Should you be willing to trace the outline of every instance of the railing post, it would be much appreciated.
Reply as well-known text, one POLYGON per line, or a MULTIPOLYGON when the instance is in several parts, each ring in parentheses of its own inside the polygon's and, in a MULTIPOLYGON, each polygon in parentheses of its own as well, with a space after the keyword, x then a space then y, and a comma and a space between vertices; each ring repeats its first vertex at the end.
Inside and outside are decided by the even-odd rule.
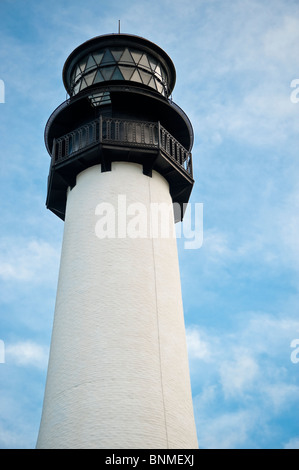
POLYGON ((99 120, 99 143, 102 144, 103 130, 102 132, 103 126, 103 120, 102 115, 100 115, 99 120))
POLYGON ((173 138, 172 140, 172 156, 177 162, 175 151, 175 142, 173 138))
POLYGON ((161 150, 161 128, 160 121, 158 121, 158 149, 161 150))
POLYGON ((57 141, 58 143, 58 151, 57 160, 61 159, 62 155, 62 142, 61 138, 57 141))
POLYGON ((189 153, 188 160, 188 165, 189 171, 188 171, 191 177, 193 178, 193 174, 192 159, 192 155, 193 154, 189 153))
POLYGON ((54 137, 52 147, 52 155, 53 161, 55 164, 56 158, 56 140, 54 137))

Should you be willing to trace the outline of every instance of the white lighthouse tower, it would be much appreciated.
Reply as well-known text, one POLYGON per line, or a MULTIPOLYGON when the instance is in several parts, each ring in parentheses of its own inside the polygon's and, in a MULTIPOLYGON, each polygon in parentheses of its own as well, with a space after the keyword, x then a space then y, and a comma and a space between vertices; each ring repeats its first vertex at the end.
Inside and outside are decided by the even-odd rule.
POLYGON ((63 70, 63 80, 70 98, 56 109, 49 119, 45 131, 45 141, 51 160, 48 182, 47 207, 64 221, 64 234, 47 379, 37 448, 170 449, 197 448, 189 372, 176 240, 174 236, 174 223, 181 220, 193 186, 191 151, 193 140, 192 126, 186 114, 168 99, 175 84, 175 68, 169 56, 158 46, 143 38, 126 34, 112 34, 96 37, 79 46, 68 57, 63 70))

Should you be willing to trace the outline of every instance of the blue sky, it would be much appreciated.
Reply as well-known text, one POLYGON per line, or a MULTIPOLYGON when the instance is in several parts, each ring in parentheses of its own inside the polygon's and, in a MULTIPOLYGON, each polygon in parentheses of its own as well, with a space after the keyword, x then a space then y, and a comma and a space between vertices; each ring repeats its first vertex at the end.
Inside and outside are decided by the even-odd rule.
POLYGON ((178 239, 179 255, 194 407, 200 448, 299 448, 299 362, 291 361, 291 342, 299 336, 299 98, 290 82, 299 78, 298 46, 299 42, 299 3, 294 0, 158 0, 62 1, 0 0, 0 78, 5 84, 5 102, 0 104, 1 207, 0 262, 0 339, 5 351, 5 362, 0 363, 0 448, 34 448, 39 427, 52 325, 63 228, 63 223, 44 207, 49 161, 43 139, 44 126, 50 114, 67 97, 61 78, 63 64, 70 52, 84 41, 97 35, 117 32, 119 18, 122 32, 143 36, 161 46, 173 59, 178 75, 172 99, 188 114, 194 128, 193 163, 196 183, 190 203, 203 203, 203 246, 197 250, 186 250, 182 239, 178 239))

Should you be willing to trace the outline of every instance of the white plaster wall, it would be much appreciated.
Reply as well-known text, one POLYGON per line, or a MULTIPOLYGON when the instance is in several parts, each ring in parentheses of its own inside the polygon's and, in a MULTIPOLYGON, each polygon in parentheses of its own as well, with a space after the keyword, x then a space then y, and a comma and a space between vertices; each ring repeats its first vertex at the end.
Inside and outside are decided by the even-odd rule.
POLYGON ((141 165, 120 162, 112 164, 112 172, 101 173, 100 166, 91 167, 78 175, 76 185, 68 195, 60 269, 48 372, 44 403, 37 448, 196 448, 197 444, 190 385, 177 250, 175 238, 98 238, 94 230, 99 217, 94 212, 100 202, 118 203, 118 194, 125 195, 127 204, 141 202, 149 208, 152 202, 171 202, 168 184, 162 176, 154 171, 152 178, 143 175, 141 165))

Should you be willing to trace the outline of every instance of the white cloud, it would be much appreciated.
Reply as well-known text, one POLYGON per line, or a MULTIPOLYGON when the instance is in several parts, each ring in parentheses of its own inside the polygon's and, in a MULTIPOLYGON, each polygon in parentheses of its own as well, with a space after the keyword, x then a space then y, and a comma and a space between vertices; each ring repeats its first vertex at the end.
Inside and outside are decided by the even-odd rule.
POLYGON ((240 400, 244 393, 252 391, 253 386, 256 387, 256 381, 259 377, 259 368, 255 359, 249 355, 245 355, 244 351, 240 351, 240 355, 231 359, 221 363, 220 372, 221 383, 225 397, 238 397, 240 400))
POLYGON ((299 437, 296 437, 292 438, 284 445, 284 449, 299 449, 299 437))
POLYGON ((207 449, 231 449, 242 448, 245 442, 250 441, 250 434, 255 425, 256 413, 251 410, 241 410, 239 411, 220 414, 212 419, 207 419, 201 424, 202 426, 198 433, 199 447, 207 449))
POLYGON ((299 386, 292 384, 282 382, 272 383, 268 382, 265 386, 263 390, 265 396, 271 404, 274 413, 280 413, 291 406, 297 407, 297 405, 299 394, 299 386))
POLYGON ((5 349, 6 357, 6 363, 8 364, 13 363, 20 366, 32 366, 40 369, 44 369, 47 365, 48 359, 48 351, 46 347, 35 343, 31 341, 22 341, 12 344, 8 344, 5 349))
POLYGON ((194 359, 208 360, 210 356, 209 348, 206 342, 202 339, 201 335, 197 329, 190 327, 186 328, 186 338, 187 342, 189 359, 194 359))
POLYGON ((204 25, 200 24, 196 41, 197 61, 191 54, 185 58, 185 69, 190 68, 191 72, 184 77, 184 81, 191 81, 190 92, 187 91, 187 102, 196 123, 197 134, 202 142, 218 145, 226 138, 255 146, 276 146, 283 143, 286 148, 291 148, 290 137, 297 134, 299 125, 296 106, 290 102, 290 83, 292 79, 299 78, 294 56, 299 39, 299 20, 295 7, 281 11, 282 3, 276 1, 270 11, 267 4, 255 1, 249 2, 243 0, 230 3, 229 7, 223 3, 221 8, 210 7, 212 13, 204 25))
POLYGON ((200 447, 207 448, 236 448, 244 446, 258 446, 258 436, 263 434, 265 438, 273 439, 271 423, 276 418, 298 407, 299 384, 295 382, 291 372, 297 372, 292 365, 290 358, 290 340, 299 330, 299 320, 295 317, 278 317, 260 312, 244 312, 236 318, 233 332, 223 328, 215 335, 215 329, 192 327, 191 332, 198 331, 198 335, 193 334, 191 344, 194 352, 191 356, 191 377, 195 396, 194 401, 196 420, 198 427, 200 447), (202 358, 206 357, 201 350, 201 338, 204 338, 205 350, 210 352, 206 366, 202 358), (196 356, 197 347, 199 354, 196 356), (232 407, 236 411, 231 412, 232 407))
POLYGON ((57 271, 59 262, 60 255, 59 250, 55 248, 47 242, 42 240, 18 238, 2 239, 0 242, 1 249, 0 262, 0 278, 5 281, 23 281, 28 282, 37 281, 35 282, 43 281, 57 271))

